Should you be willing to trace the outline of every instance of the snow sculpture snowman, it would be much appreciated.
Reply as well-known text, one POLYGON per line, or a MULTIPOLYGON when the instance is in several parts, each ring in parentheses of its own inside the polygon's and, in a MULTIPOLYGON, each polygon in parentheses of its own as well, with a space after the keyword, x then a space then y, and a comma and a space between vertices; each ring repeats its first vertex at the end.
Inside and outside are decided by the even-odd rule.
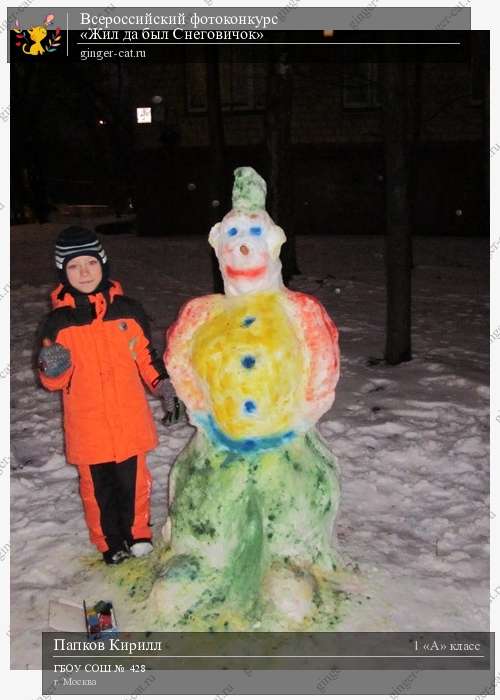
POLYGON ((158 612, 175 627, 199 630, 302 629, 321 612, 321 593, 336 567, 337 556, 332 549, 332 532, 339 499, 339 480, 335 461, 314 426, 333 403, 339 374, 338 331, 317 299, 284 287, 279 252, 286 236, 265 210, 266 182, 250 167, 240 167, 235 172, 232 210, 210 230, 209 242, 215 249, 224 282, 225 294, 202 296, 188 302, 167 334, 168 348, 165 358, 169 374, 197 432, 173 465, 169 483, 169 517, 162 531, 172 553, 151 593, 158 612))

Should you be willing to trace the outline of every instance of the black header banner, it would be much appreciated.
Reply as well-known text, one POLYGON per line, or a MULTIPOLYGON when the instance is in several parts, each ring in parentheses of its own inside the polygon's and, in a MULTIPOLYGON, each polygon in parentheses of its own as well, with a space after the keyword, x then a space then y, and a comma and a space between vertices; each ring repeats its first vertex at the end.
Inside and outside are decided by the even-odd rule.
POLYGON ((81 63, 98 62, 201 62, 206 60, 205 47, 239 48, 238 61, 265 61, 277 51, 285 53, 287 62, 326 62, 381 61, 460 62, 469 60, 471 32, 457 31, 299 31, 220 30, 164 29, 145 29, 133 30, 92 28, 84 30, 64 30, 58 27, 47 30, 40 26, 10 32, 10 62, 37 63, 73 62, 81 63))

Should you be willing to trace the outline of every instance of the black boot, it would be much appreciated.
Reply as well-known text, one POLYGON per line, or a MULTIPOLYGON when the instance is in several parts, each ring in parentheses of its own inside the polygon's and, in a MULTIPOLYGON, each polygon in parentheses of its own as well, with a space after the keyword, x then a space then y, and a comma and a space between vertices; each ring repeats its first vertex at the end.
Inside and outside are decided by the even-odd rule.
POLYGON ((124 548, 122 549, 108 550, 103 553, 103 559, 107 565, 116 565, 121 563, 130 557, 130 553, 124 548))

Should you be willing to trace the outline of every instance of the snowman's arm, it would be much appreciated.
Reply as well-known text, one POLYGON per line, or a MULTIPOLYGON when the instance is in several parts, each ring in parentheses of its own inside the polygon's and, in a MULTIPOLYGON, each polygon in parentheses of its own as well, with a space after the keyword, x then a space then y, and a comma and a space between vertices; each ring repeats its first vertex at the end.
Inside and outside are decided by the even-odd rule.
POLYGON ((295 314, 300 323, 302 334, 306 349, 306 383, 305 387, 306 417, 307 424, 315 424, 323 414, 330 409, 335 399, 335 389, 340 375, 340 357, 338 339, 338 330, 325 309, 319 301, 313 297, 302 293, 293 292, 291 296, 293 302, 295 314))
POLYGON ((182 308, 177 319, 167 330, 167 339, 164 359, 167 370, 178 396, 186 406, 189 412, 198 411, 206 412, 205 399, 192 364, 192 340, 195 333, 200 326, 207 321, 218 305, 217 300, 221 298, 220 295, 209 295, 196 298, 186 303, 182 308))

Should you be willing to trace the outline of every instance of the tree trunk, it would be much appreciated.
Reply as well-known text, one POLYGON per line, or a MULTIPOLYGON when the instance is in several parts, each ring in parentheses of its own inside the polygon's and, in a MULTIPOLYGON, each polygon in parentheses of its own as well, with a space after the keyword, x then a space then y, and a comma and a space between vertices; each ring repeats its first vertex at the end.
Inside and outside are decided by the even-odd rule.
POLYGON ((410 221, 410 263, 412 271, 414 266, 413 253, 413 242, 414 238, 417 233, 417 196, 419 184, 419 166, 421 135, 421 100, 422 66, 420 63, 410 63, 407 68, 409 81, 407 86, 408 96, 408 111, 410 127, 409 162, 409 195, 410 207, 409 211, 410 221))
POLYGON ((39 105, 43 95, 43 87, 42 72, 39 65, 27 66, 14 64, 13 69, 11 104, 11 123, 13 147, 11 153, 13 192, 11 219, 14 223, 27 223, 35 220, 42 224, 48 221, 49 206, 45 173, 45 159, 40 128, 40 114, 39 105))
POLYGON ((267 146, 270 164, 270 203, 268 207, 274 221, 284 229, 287 239, 281 251, 281 258, 283 266, 283 276, 285 283, 295 274, 300 274, 296 257, 294 209, 293 204, 293 166, 290 139, 293 83, 292 68, 288 61, 287 52, 279 45, 272 53, 272 58, 269 64, 267 94, 267 146))
POLYGON ((411 360, 411 236, 409 183, 408 126, 407 65, 388 62, 382 64, 383 82, 383 123, 385 150, 386 190, 386 266, 387 288, 387 317, 385 359, 388 364, 394 365, 411 360))
POLYGON ((481 32, 477 34, 478 52, 478 61, 481 69, 478 71, 482 89, 482 122, 482 162, 481 205, 481 212, 479 220, 480 232, 488 232, 490 228, 490 153, 490 80, 489 66, 490 54, 490 35, 486 32, 481 32))
POLYGON ((132 144, 125 99, 128 89, 128 71, 124 71, 122 64, 119 60, 116 64, 116 74, 114 78, 113 92, 115 96, 111 107, 112 121, 112 127, 110 131, 112 159, 109 180, 111 184, 111 202, 115 215, 119 218, 123 212, 127 212, 127 204, 130 193, 130 153, 132 144))
MULTIPOLYGON (((218 52, 217 47, 206 47, 207 61, 207 111, 211 153, 211 165, 209 199, 209 212, 208 216, 210 227, 222 218, 222 206, 224 202, 224 129, 223 118, 220 95, 219 70, 218 52)), ((223 281, 216 256, 211 248, 211 258, 213 281, 213 289, 215 293, 224 293, 223 281)))

